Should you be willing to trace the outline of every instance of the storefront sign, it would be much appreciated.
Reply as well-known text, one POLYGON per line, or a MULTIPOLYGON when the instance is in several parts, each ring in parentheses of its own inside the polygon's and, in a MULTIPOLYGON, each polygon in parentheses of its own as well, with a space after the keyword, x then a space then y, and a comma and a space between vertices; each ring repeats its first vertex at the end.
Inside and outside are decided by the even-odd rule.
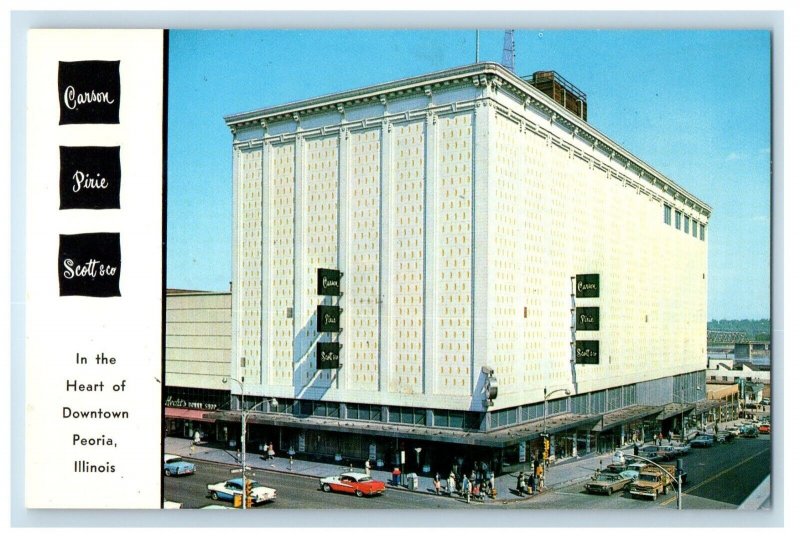
POLYGON ((581 331, 596 331, 600 330, 599 307, 578 307, 576 310, 576 330, 581 331))
POLYGON ((196 402, 187 401, 182 399, 175 398, 171 396, 167 396, 165 403, 165 406, 169 407, 184 408, 206 410, 214 410, 217 408, 217 404, 212 403, 196 402))
POLYGON ((578 340, 576 343, 576 364, 599 364, 599 341, 595 340, 578 340))
POLYGON ((317 291, 318 295, 331 296, 340 296, 340 282, 342 274, 339 270, 318 268, 317 271, 317 291))
POLYGON ((581 274, 576 276, 576 297, 581 298, 595 298, 599 297, 600 289, 599 278, 599 274, 581 274))
POLYGON ((526 449, 525 442, 522 442, 518 443, 518 453, 519 463, 524 463, 526 460, 526 449))
POLYGON ((328 342, 319 342, 316 344, 317 364, 317 369, 334 369, 339 368, 339 355, 341 344, 328 342))
POLYGON ((326 332, 337 332, 341 331, 340 324, 340 315, 342 310, 339 306, 321 305, 317 305, 317 331, 321 333, 326 332))

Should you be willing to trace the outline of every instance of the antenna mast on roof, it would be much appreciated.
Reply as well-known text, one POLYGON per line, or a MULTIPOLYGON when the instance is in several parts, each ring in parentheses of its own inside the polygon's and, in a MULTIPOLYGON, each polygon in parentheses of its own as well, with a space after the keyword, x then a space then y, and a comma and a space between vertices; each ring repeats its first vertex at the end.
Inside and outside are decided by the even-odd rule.
POLYGON ((506 30, 505 32, 502 65, 512 72, 515 72, 514 62, 515 58, 514 30, 506 30))

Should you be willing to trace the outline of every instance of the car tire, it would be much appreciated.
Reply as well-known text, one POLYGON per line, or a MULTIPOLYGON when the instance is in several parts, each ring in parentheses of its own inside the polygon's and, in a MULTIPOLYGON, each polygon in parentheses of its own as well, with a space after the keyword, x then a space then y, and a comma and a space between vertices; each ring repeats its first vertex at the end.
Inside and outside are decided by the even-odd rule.
POLYGON ((658 493, 658 491, 654 491, 653 502, 657 501, 658 493))
POLYGON ((363 493, 361 490, 356 490, 355 493, 357 497, 363 497, 364 494, 363 493))
POLYGON ((170 477, 172 474, 170 470, 169 469, 165 469, 164 472, 165 476, 170 477))
POLYGON ((326 492, 327 493, 331 491, 331 487, 330 485, 326 483, 327 484, 323 484, 322 488, 324 492, 326 492))
POLYGON ((212 491, 211 496, 212 499, 214 500, 218 500, 219 498, 218 493, 216 491, 212 491))

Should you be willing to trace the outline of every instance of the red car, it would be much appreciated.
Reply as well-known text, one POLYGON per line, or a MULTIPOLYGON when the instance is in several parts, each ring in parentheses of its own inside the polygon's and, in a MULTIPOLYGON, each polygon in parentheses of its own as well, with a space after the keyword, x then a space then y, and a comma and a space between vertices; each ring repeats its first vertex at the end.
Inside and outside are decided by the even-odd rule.
POLYGON ((764 434, 769 434, 771 433, 771 429, 770 424, 766 423, 768 424, 763 424, 758 427, 758 429, 759 433, 764 434))
POLYGON ((381 494, 385 491, 385 484, 380 481, 372 479, 370 476, 363 473, 353 472, 348 472, 337 476, 329 477, 320 479, 320 488, 326 492, 340 492, 354 494, 359 497, 365 496, 371 496, 381 494))

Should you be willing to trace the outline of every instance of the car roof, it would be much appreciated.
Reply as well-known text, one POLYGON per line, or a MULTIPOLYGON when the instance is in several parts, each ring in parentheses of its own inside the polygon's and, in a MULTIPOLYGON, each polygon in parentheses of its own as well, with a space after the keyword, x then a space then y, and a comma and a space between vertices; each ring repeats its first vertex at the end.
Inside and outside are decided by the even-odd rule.
POLYGON ((169 454, 165 453, 164 456, 164 460, 165 462, 172 459, 181 459, 182 457, 183 456, 173 454, 169 454))
POLYGON ((346 473, 342 473, 342 477, 346 476, 351 478, 357 481, 360 481, 365 478, 371 478, 370 476, 364 473, 352 472, 348 472, 346 473))

